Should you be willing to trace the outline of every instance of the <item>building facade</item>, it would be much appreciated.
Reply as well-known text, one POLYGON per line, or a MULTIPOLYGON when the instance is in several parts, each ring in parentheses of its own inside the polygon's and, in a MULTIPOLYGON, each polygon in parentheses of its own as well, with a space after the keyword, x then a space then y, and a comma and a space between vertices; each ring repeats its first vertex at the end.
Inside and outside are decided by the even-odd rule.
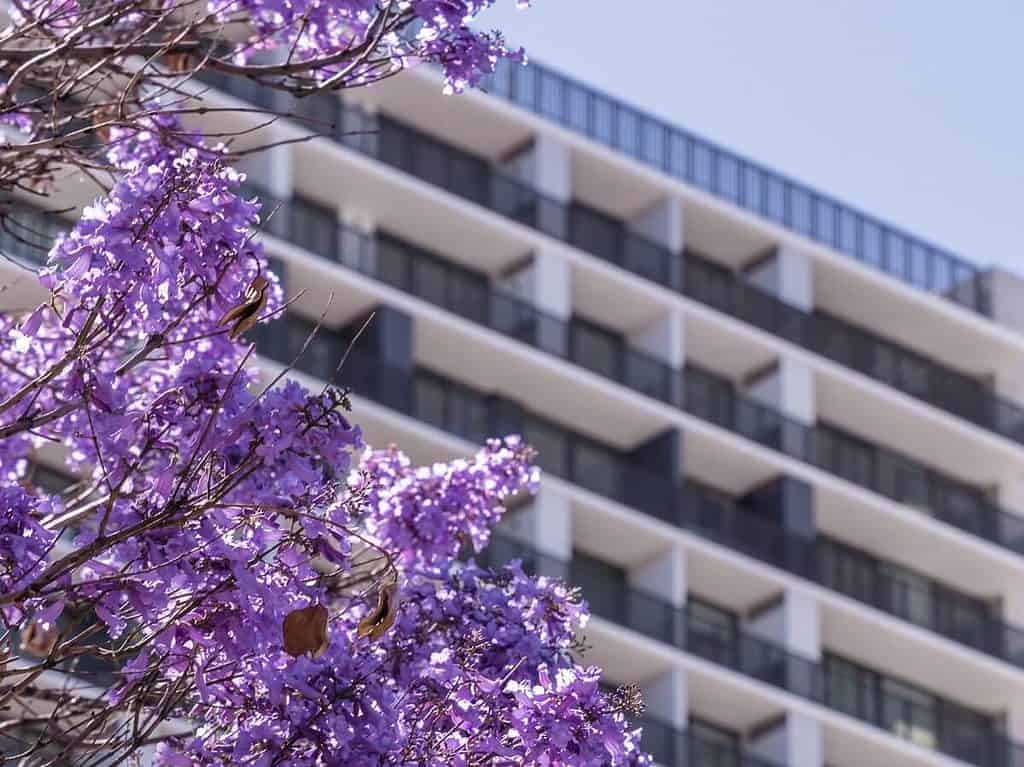
MULTIPOLYGON (((444 98, 434 73, 416 70, 371 88, 291 102, 241 81, 206 80, 208 99, 249 102, 288 113, 259 136, 276 145, 248 163, 248 186, 264 200, 264 241, 295 301, 285 318, 259 330, 259 348, 271 365, 295 362, 300 375, 352 386, 358 419, 373 444, 397 443, 422 462, 464 454, 487 436, 521 432, 537 449, 544 474, 540 493, 510 514, 484 558, 523 560, 526 568, 578 584, 592 609, 585 658, 603 667, 609 684, 637 683, 645 692, 644 744, 666 767, 859 767, 1024 766, 1024 308, 1024 283, 1008 273, 979 269, 941 249, 537 65, 501 67, 482 92, 444 98), (340 372, 336 364, 370 312, 375 315, 340 372)), ((235 129, 266 118, 225 112, 203 127, 235 129)))

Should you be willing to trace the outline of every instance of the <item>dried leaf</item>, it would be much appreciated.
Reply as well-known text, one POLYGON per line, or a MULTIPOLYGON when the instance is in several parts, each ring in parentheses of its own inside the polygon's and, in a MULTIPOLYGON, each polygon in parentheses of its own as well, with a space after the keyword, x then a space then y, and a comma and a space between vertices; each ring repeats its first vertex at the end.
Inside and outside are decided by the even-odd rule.
POLYGON ((44 657, 49 655, 55 645, 58 638, 58 633, 56 627, 44 628, 39 622, 32 620, 21 634, 21 646, 22 650, 38 657, 44 657))
POLYGON ((165 57, 165 64, 170 72, 179 73, 185 72, 191 68, 191 55, 188 53, 173 53, 165 57))
POLYGON ((328 630, 328 610, 323 605, 313 605, 290 612, 283 621, 283 643, 285 651, 295 658, 307 653, 314 659, 321 657, 329 646, 328 630))
POLYGON ((358 624, 357 633, 359 637, 368 637, 372 640, 378 640, 394 624, 397 614, 398 601, 397 584, 392 583, 382 586, 378 592, 378 599, 376 607, 358 624))
POLYGON ((112 122, 116 122, 119 116, 118 110, 114 106, 105 105, 98 108, 94 113, 92 119, 96 134, 102 142, 109 143, 112 138, 112 122))
POLYGON ((232 340, 236 340, 255 325, 261 311, 266 307, 269 282, 264 276, 257 276, 245 291, 242 302, 229 309, 219 321, 219 325, 232 325, 228 335, 232 340))

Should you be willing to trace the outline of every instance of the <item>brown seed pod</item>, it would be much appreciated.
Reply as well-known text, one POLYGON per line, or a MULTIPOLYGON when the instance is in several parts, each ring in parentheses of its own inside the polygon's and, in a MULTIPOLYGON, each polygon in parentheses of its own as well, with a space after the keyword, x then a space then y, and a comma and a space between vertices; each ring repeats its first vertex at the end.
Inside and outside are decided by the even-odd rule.
POLYGON ((164 60, 166 66, 169 71, 175 73, 182 73, 187 71, 191 68, 192 62, 192 58, 190 54, 186 52, 180 53, 173 53, 166 56, 164 60))
POLYGON ((48 656, 56 644, 58 637, 58 633, 55 627, 44 628, 41 624, 32 620, 21 634, 21 646, 22 650, 38 657, 48 656))
POLYGON ((398 599, 397 584, 392 582, 381 587, 378 592, 378 600, 374 610, 367 614, 358 626, 356 634, 360 637, 367 637, 373 640, 379 639, 394 623, 397 615, 398 599))
POLYGON ((285 618, 282 625, 283 633, 283 643, 285 651, 294 657, 307 654, 314 659, 321 657, 329 646, 328 629, 328 610, 323 605, 312 605, 291 611, 285 618))
POLYGON ((255 325, 259 317, 260 312, 265 308, 267 301, 267 290, 270 283, 264 276, 258 275, 246 289, 243 297, 243 301, 230 309, 223 315, 218 324, 222 326, 231 325, 229 336, 232 340, 236 340, 255 325))

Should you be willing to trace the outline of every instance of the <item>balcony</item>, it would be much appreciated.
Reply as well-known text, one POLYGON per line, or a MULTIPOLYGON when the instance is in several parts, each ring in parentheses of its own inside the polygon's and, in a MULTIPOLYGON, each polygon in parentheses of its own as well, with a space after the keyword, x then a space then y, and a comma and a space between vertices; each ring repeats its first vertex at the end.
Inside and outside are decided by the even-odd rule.
MULTIPOLYGON (((1024 669, 1024 631, 1002 622, 985 603, 914 572, 879 559, 826 536, 808 537, 787 529, 750 509, 744 499, 736 500, 649 464, 527 411, 518 404, 498 396, 485 394, 424 368, 400 370, 357 350, 350 352, 344 370, 335 375, 335 366, 349 345, 347 335, 321 328, 298 363, 299 369, 317 377, 351 387, 357 394, 477 444, 494 434, 519 433, 538 448, 542 470, 745 555, 821 585, 907 622, 1024 669)), ((293 361, 313 327, 305 320, 293 316, 259 328, 258 349, 264 355, 284 363, 293 361)))
POLYGON ((992 309, 977 268, 965 260, 829 197, 563 75, 532 61, 528 68, 500 60, 497 72, 483 83, 484 90, 662 172, 747 211, 819 243, 920 290, 930 292, 987 317, 992 309))
POLYGON ((485 275, 462 269, 422 249, 387 235, 366 236, 339 227, 334 212, 299 198, 288 201, 269 201, 278 208, 278 228, 288 223, 290 240, 307 250, 439 306, 472 321, 613 380, 633 390, 896 501, 904 503, 940 521, 1018 553, 1024 553, 1024 518, 1000 509, 979 490, 929 468, 908 457, 867 442, 828 424, 806 425, 756 401, 736 393, 729 382, 693 366, 678 371, 649 355, 626 347, 611 366, 580 353, 573 342, 574 324, 544 313, 519 298, 491 289, 485 275))
MULTIPOLYGON (((626 349, 613 365, 599 364, 572 340, 579 329, 518 299, 492 290, 485 276, 462 269, 402 241, 382 235, 370 238, 339 228, 334 214, 297 198, 283 204, 268 228, 309 250, 541 350, 572 361, 649 396, 918 509, 961 529, 1024 554, 1024 520, 996 508, 973 490, 894 453, 866 443, 827 425, 804 426, 756 402, 737 396, 729 383, 698 369, 673 370, 650 356, 626 349)), ((689 486, 681 490, 660 474, 621 460, 611 472, 608 461, 598 461, 598 470, 587 470, 582 450, 575 450, 545 467, 548 471, 666 521, 714 540, 1009 663, 1024 667, 1024 632, 1003 624, 977 601, 937 584, 896 576, 840 544, 813 546, 754 515, 730 508, 689 486)), ((54 217, 34 212, 19 218, 26 234, 0 236, 4 251, 38 263, 44 251, 34 245, 60 231, 54 217)), ((407 383, 382 375, 378 386, 363 386, 361 392, 405 413, 414 405, 407 383)), ((499 431, 530 431, 517 423, 500 426, 485 420, 476 430, 425 410, 418 417, 477 442, 499 431)), ((308 354, 301 364, 340 359, 343 348, 308 354)), ((538 443, 552 432, 538 427, 529 436, 538 443)), ((328 379, 333 376, 333 366, 307 371, 328 379)), ((336 343, 321 331, 313 347, 336 343)))
POLYGON ((704 726, 678 730, 670 725, 651 717, 645 716, 631 724, 642 729, 641 745, 643 749, 652 756, 656 763, 665 767, 783 767, 778 764, 745 751, 739 743, 725 742, 724 738, 712 737, 708 727, 704 726))
MULTIPOLYGON (((575 203, 565 204, 546 197, 528 185, 496 169, 487 162, 386 117, 373 118, 325 93, 291 105, 297 114, 339 125, 334 140, 527 226, 568 243, 617 266, 801 346, 1008 439, 1024 445, 1024 408, 995 394, 985 384, 824 312, 806 313, 788 305, 692 251, 676 254, 659 244, 627 230, 623 223, 575 203)), ((765 174, 764 189, 779 184, 778 196, 809 200, 816 200, 865 233, 844 241, 877 243, 864 246, 861 260, 919 288, 937 293, 981 314, 989 314, 988 299, 976 268, 842 206, 737 158, 736 162, 756 175, 765 174)), ((254 94, 251 82, 203 71, 202 79, 238 98, 274 109, 274 94, 254 94)), ((532 73, 546 82, 608 102, 615 114, 640 114, 543 68, 532 67, 504 75, 516 82, 532 73)), ((684 141, 705 148, 709 157, 732 156, 691 136, 684 141)), ((812 237, 812 230, 794 225, 795 230, 812 237)), ((703 187, 699 173, 687 181, 703 187)), ((780 203, 779 211, 790 211, 790 203, 780 203)), ((664 125, 663 129, 685 136, 681 131, 664 125)), ((795 218, 814 218, 807 212, 795 218)))
POLYGON ((612 566, 597 564, 586 554, 565 562, 541 554, 519 542, 496 535, 480 560, 490 567, 518 559, 526 571, 560 577, 580 587, 595 615, 728 669, 819 704, 928 749, 935 750, 979 767, 1014 767, 1024 763, 1024 748, 1007 739, 988 717, 910 685, 829 654, 822 663, 790 652, 780 645, 746 632, 733 622, 719 621, 714 613, 723 611, 698 600, 679 609, 649 594, 631 588, 621 573, 602 572, 616 570, 612 566))

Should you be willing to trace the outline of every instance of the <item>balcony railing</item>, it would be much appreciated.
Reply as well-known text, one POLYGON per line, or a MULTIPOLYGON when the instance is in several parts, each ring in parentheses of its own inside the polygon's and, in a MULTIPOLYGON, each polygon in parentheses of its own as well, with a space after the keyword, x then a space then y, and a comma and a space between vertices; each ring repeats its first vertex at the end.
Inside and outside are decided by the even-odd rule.
MULTIPOLYGON (((820 313, 804 313, 695 253, 675 254, 660 244, 629 231, 623 223, 578 204, 566 204, 550 198, 481 159, 450 146, 387 117, 373 118, 327 95, 302 100, 292 107, 296 112, 339 127, 332 139, 550 236, 560 239, 637 275, 653 281, 824 356, 988 430, 1024 445, 1024 407, 999 396, 983 383, 835 317, 820 313)), ((962 263, 959 267, 949 267, 948 274, 959 274, 953 299, 987 300, 974 268, 962 263)), ((217 76, 210 81, 242 99, 250 98, 251 82, 217 76)), ((918 264, 911 269, 914 275, 947 272, 918 264)))
MULTIPOLYGON (((544 471, 746 555, 822 585, 913 624, 1017 666, 1024 667, 1024 631, 1003 622, 983 602, 906 569, 891 565, 825 536, 811 538, 790 530, 723 495, 678 478, 678 470, 657 470, 633 457, 523 410, 517 403, 482 393, 426 369, 398 369, 358 350, 350 352, 346 369, 336 376, 333 368, 349 346, 347 338, 322 328, 297 366, 315 376, 348 385, 364 396, 436 427, 477 443, 494 434, 517 432, 539 448, 540 464, 544 471)), ((258 348, 267 356, 286 363, 294 359, 313 326, 303 320, 291 317, 261 328, 258 348)))
POLYGON ((940 296, 983 315, 991 315, 990 299, 977 267, 952 254, 836 200, 552 70, 532 62, 527 68, 502 60, 495 75, 487 79, 483 89, 498 96, 739 207, 811 239, 912 286, 940 296))
POLYGON ((421 249, 395 239, 367 236, 339 227, 334 212, 298 198, 280 204, 278 215, 289 223, 291 241, 323 257, 342 264, 563 359, 567 359, 638 392, 928 514, 938 520, 1019 553, 1024 553, 1024 518, 1001 509, 980 490, 931 469, 906 456, 874 445, 825 424, 809 425, 798 422, 757 401, 737 394, 727 381, 693 366, 678 371, 644 352, 624 348, 620 362, 610 369, 574 352, 569 342, 571 327, 566 321, 544 313, 519 298, 489 289, 485 278, 459 269, 421 249))
POLYGON ((680 730, 652 717, 643 717, 632 724, 642 729, 641 745, 645 752, 650 753, 656 764, 666 767, 783 767, 778 763, 747 752, 738 745, 731 746, 689 729, 680 730))
MULTIPOLYGON (((570 347, 570 325, 514 297, 492 291, 483 276, 470 273, 394 238, 371 238, 338 228, 333 214, 297 199, 282 204, 270 223, 278 236, 292 235, 297 244, 530 345, 589 368, 655 398, 917 508, 951 524, 1022 552, 1024 519, 999 511, 974 491, 900 456, 870 445, 826 426, 807 427, 755 402, 737 397, 728 383, 694 367, 679 372, 644 354, 628 349, 614 368, 599 367, 570 347)), ((723 542, 966 645, 1024 667, 1024 632, 983 615, 975 601, 936 584, 920 594, 876 569, 869 579, 846 553, 847 567, 836 566, 836 553, 824 568, 820 551, 802 552, 803 540, 748 513, 723 542), (749 531, 758 530, 752 543, 749 531)), ((676 503, 676 487, 654 472, 642 472, 630 462, 623 462, 615 476, 602 469, 589 475, 582 461, 571 476, 577 483, 682 527, 720 538, 721 533, 691 514, 705 502, 697 499, 685 504, 676 503)), ((59 232, 60 222, 45 214, 19 217, 19 238, 0 239, 4 251, 38 262, 44 251, 25 240, 38 242, 59 232)), ((729 515, 720 510, 716 524, 721 530, 729 527, 729 515)), ((549 469, 564 477, 570 462, 549 469)), ((463 435, 479 441, 495 430, 463 435)))
MULTIPOLYGON (((269 208, 280 206, 268 227, 279 236, 290 237, 301 246, 537 348, 581 364, 641 392, 893 498, 904 501, 944 521, 1022 552, 1024 520, 996 509, 974 491, 908 460, 824 426, 809 427, 789 420, 758 403, 737 397, 728 383, 695 368, 677 372, 645 354, 628 349, 615 369, 599 368, 570 348, 570 326, 521 300, 491 290, 484 277, 465 271, 395 238, 371 238, 338 228, 334 214, 298 199, 282 203, 263 195, 269 208)), ((614 476, 604 468, 589 475, 583 461, 571 473, 575 482, 678 525, 717 538, 733 523, 724 543, 978 650, 1024 667, 1024 632, 983 614, 975 602, 935 583, 923 593, 894 580, 876 568, 868 578, 862 566, 853 567, 853 554, 844 555, 846 567, 838 566, 839 547, 828 560, 816 549, 808 554, 802 539, 745 512, 737 525, 720 509, 715 527, 707 524, 712 515, 692 516, 706 501, 696 498, 685 504, 676 503, 677 489, 663 477, 624 461, 614 476)), ((18 217, 18 237, 0 235, 3 251, 37 263, 45 251, 38 247, 61 230, 60 222, 52 216, 29 210, 18 217)), ((571 461, 549 469, 564 477, 571 461)), ((463 435, 479 441, 495 430, 463 435)))
POLYGON ((721 625, 704 622, 697 611, 676 607, 652 595, 631 588, 622 581, 580 582, 579 576, 588 571, 575 568, 572 562, 548 557, 519 542, 497 534, 480 560, 493 567, 518 558, 526 571, 561 577, 581 588, 584 597, 612 592, 617 599, 596 599, 590 604, 594 614, 694 655, 882 729, 895 736, 981 767, 1021 767, 1024 763, 1024 748, 1008 739, 990 720, 955 703, 927 693, 933 705, 921 704, 914 694, 899 692, 906 684, 873 672, 880 682, 864 692, 868 695, 852 701, 845 680, 829 666, 791 652, 779 644, 741 630, 723 631, 721 625))

